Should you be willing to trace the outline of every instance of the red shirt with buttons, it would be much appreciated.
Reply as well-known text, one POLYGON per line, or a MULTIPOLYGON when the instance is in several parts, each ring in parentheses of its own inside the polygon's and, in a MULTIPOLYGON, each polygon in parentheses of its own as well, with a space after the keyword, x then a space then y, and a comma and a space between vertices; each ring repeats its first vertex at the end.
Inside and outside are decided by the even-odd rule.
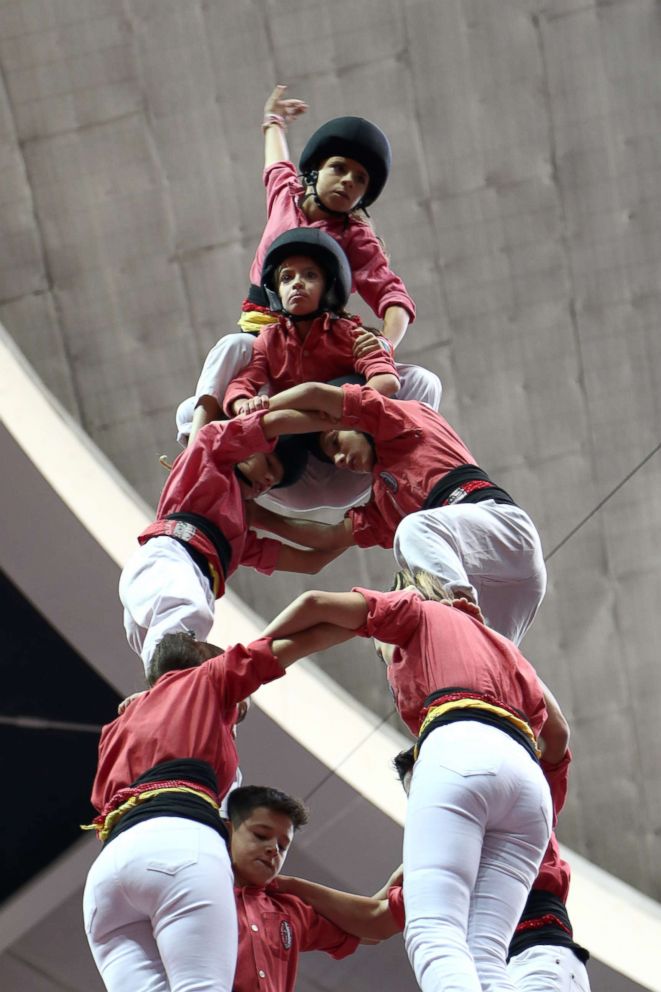
POLYGON ((355 373, 364 375, 367 380, 378 374, 392 374, 399 380, 389 343, 382 336, 377 339, 382 345, 378 350, 359 360, 353 358, 353 344, 362 327, 359 318, 339 318, 326 313, 316 318, 303 341, 299 336, 294 323, 282 315, 277 322, 262 329, 255 340, 251 360, 230 384, 225 394, 224 405, 226 414, 233 415, 232 405, 238 398, 255 396, 263 386, 268 386, 270 396, 303 382, 326 381, 347 374, 355 373))
POLYGON ((194 758, 208 762, 216 771, 219 795, 224 796, 234 780, 238 763, 232 728, 236 721, 236 705, 263 684, 284 676, 284 670, 271 651, 271 638, 262 638, 246 646, 236 645, 195 668, 169 672, 162 676, 153 687, 130 704, 122 715, 103 728, 100 740, 98 766, 91 799, 93 805, 99 812, 118 790, 127 786, 157 763, 179 758, 194 758))
POLYGON ((237 964, 232 992, 294 992, 299 954, 304 951, 323 950, 338 960, 352 954, 360 943, 358 938, 351 936, 321 915, 296 896, 279 892, 276 887, 256 888, 258 887, 235 887, 238 920, 239 940, 237 964))
POLYGON ((459 609, 433 601, 424 601, 413 589, 386 593, 355 587, 367 602, 368 613, 365 625, 356 632, 361 636, 372 637, 395 646, 393 661, 387 667, 387 675, 399 713, 413 735, 417 737, 422 720, 426 698, 435 691, 447 687, 461 687, 481 693, 490 701, 506 705, 524 713, 537 738, 547 717, 542 687, 533 668, 512 642, 459 609))
POLYGON ((237 463, 257 452, 272 452, 276 442, 265 437, 261 422, 263 413, 255 414, 225 422, 212 422, 201 429, 193 441, 176 459, 163 489, 157 510, 157 519, 138 536, 140 545, 157 536, 173 536, 184 540, 203 554, 214 566, 221 579, 217 595, 219 599, 224 593, 221 564, 211 541, 200 531, 178 521, 162 519, 168 514, 176 512, 191 512, 202 516, 218 527, 230 544, 232 556, 227 578, 241 565, 249 565, 266 574, 271 574, 275 568, 282 542, 269 538, 259 538, 248 527, 245 514, 245 504, 234 469, 237 463))
POLYGON ((362 547, 380 546, 391 549, 396 528, 404 517, 419 510, 436 482, 449 471, 463 464, 476 464, 472 454, 446 420, 424 404, 414 401, 395 400, 382 396, 372 389, 355 385, 344 385, 342 428, 363 431, 373 438, 375 449, 375 462, 372 472, 372 495, 368 503, 350 510, 347 514, 351 521, 355 543, 362 547))

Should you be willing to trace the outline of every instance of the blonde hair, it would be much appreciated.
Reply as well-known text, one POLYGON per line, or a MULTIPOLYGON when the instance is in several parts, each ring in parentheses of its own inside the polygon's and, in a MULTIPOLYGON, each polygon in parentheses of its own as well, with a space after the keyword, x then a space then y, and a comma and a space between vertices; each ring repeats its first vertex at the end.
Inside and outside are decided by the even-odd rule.
POLYGON ((395 573, 392 587, 392 591, 400 591, 411 586, 415 587, 424 600, 440 601, 446 599, 453 599, 453 592, 445 587, 439 578, 431 573, 419 568, 410 569, 405 568, 395 573))

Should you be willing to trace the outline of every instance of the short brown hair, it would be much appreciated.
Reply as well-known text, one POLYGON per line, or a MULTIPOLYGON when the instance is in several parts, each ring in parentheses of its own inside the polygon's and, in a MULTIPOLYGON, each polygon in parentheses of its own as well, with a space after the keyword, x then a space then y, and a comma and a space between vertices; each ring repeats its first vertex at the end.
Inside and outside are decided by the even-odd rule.
POLYGON ((150 660, 147 672, 147 683, 151 689, 163 674, 171 671, 191 669, 197 667, 210 658, 222 653, 222 649, 206 642, 197 640, 192 632, 183 631, 165 634, 156 647, 150 660))
POLYGON ((238 827, 256 809, 262 807, 289 816, 295 830, 307 823, 309 816, 307 808, 302 801, 274 788, 261 786, 242 786, 231 791, 227 799, 227 806, 228 816, 233 826, 238 827))

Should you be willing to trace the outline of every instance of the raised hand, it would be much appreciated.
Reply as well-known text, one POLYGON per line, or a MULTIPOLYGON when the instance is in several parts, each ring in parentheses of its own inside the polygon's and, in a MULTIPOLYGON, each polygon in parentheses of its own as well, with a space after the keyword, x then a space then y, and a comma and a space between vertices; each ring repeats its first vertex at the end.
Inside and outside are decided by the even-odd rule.
POLYGON ((288 86, 278 84, 268 98, 265 104, 264 111, 265 117, 270 114, 275 114, 280 116, 284 119, 285 125, 291 123, 300 115, 307 111, 308 105, 303 101, 292 98, 285 98, 285 93, 288 86))

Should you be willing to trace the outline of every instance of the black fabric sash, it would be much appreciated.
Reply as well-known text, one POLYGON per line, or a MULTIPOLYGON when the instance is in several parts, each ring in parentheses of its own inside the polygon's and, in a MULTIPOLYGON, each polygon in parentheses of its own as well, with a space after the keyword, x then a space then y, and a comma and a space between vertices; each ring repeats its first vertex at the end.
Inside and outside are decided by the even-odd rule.
POLYGON ((458 502, 475 504, 493 498, 496 502, 516 505, 514 500, 505 490, 491 482, 487 474, 477 466, 467 464, 458 466, 447 473, 436 482, 427 496, 421 508, 425 510, 458 502), (461 489, 462 485, 474 481, 480 481, 489 483, 489 485, 465 494, 461 489))
POLYGON ((509 959, 532 946, 548 945, 569 947, 582 963, 589 959, 589 952, 573 940, 573 930, 565 905, 558 896, 544 889, 531 889, 520 920, 509 947, 509 959))
POLYGON ((432 731, 440 727, 456 722, 472 721, 492 726, 505 733, 522 746, 537 764, 538 760, 531 741, 521 730, 508 720, 498 714, 476 708, 459 709, 459 708, 440 715, 429 723, 418 739, 417 746, 419 754, 422 745, 432 731))
MULTIPOLYGON (((192 820, 210 827, 221 836, 225 843, 229 843, 229 836, 217 810, 204 800, 192 794, 180 793, 163 793, 135 806, 120 818, 105 843, 108 844, 118 836, 137 824, 146 820, 161 817, 176 817, 192 820)), ((218 790, 216 773, 209 763, 198 759, 187 758, 164 761, 152 767, 142 774, 131 784, 135 786, 147 783, 171 780, 182 780, 195 784, 199 784, 214 792, 218 790)))
POLYGON ((176 512, 167 515, 165 519, 188 523, 197 528, 211 542, 218 557, 225 581, 231 565, 232 555, 230 543, 220 529, 205 517, 191 512, 176 512))

